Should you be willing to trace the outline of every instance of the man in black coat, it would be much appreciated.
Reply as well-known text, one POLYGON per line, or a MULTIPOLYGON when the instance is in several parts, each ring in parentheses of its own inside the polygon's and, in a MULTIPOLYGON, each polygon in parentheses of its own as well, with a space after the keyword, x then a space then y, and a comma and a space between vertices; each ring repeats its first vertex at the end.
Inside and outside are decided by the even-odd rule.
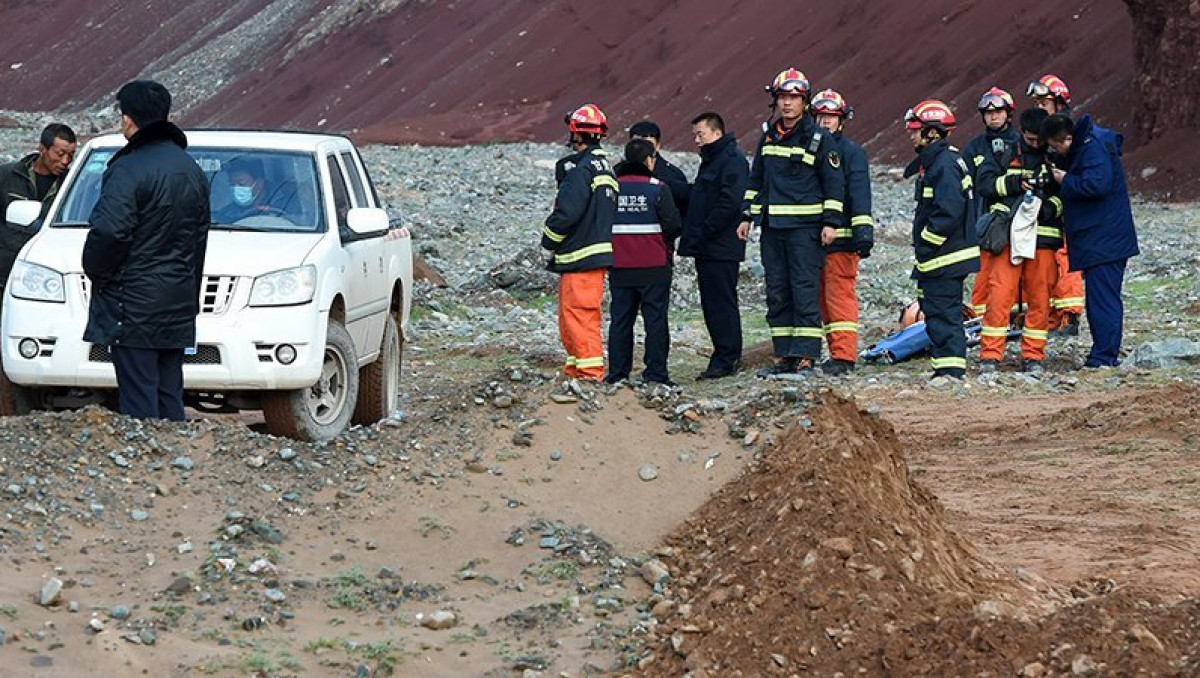
POLYGON ((132 81, 117 92, 122 131, 129 143, 113 156, 103 178, 101 194, 89 219, 90 227, 83 251, 83 268, 93 285, 84 340, 110 348, 118 384, 120 413, 136 417, 184 421, 182 367, 185 349, 194 345, 210 213, 209 188, 204 172, 186 152, 187 140, 183 132, 167 120, 172 97, 163 85, 152 81, 132 81))
MULTIPOLYGON (((653 177, 666 184, 672 193, 676 205, 681 215, 685 213, 687 205, 688 185, 686 176, 681 169, 668 161, 661 153, 661 130, 658 124, 650 120, 641 120, 628 129, 630 141, 641 139, 650 142, 654 148, 654 164, 653 177)), ((613 171, 619 175, 620 171, 620 163, 613 171)))
POLYGON ((709 364, 697 379, 716 379, 734 374, 740 367, 743 343, 737 287, 740 264, 745 258, 746 243, 736 233, 740 220, 742 199, 748 183, 749 167, 732 134, 726 133, 723 119, 716 112, 706 112, 692 120, 693 134, 702 160, 690 192, 678 254, 694 258, 704 319, 714 347, 709 364))

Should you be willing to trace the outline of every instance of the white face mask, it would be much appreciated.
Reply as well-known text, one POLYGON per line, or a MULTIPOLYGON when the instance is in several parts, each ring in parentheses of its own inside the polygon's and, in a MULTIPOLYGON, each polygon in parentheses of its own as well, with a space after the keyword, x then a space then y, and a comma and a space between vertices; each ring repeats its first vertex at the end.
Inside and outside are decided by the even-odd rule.
POLYGON ((253 187, 236 185, 232 187, 232 196, 235 203, 241 206, 248 206, 253 200, 253 187))

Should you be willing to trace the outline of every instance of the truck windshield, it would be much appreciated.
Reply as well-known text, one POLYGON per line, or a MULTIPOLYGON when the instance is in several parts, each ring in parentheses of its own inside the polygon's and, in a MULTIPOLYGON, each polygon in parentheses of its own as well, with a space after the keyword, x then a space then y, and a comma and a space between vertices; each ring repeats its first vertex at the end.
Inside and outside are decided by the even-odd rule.
MULTIPOLYGON (((312 154, 246 149, 191 147, 187 150, 204 171, 210 184, 212 229, 291 232, 323 232, 326 228, 315 163, 312 154)), ((103 174, 116 149, 94 149, 84 158, 79 172, 69 186, 51 227, 87 227, 90 214, 99 197, 103 174)))

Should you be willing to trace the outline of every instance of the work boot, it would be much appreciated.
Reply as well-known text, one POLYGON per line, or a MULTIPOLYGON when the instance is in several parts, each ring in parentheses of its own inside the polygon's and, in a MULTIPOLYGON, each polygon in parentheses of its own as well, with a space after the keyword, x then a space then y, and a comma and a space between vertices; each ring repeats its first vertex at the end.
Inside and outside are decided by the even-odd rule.
POLYGON ((1045 371, 1041 360, 1026 359, 1023 363, 1022 369, 1024 373, 1028 374, 1035 377, 1041 377, 1045 371))
POLYGON ((1072 337, 1079 336, 1080 330, 1080 314, 1068 313, 1063 315, 1063 319, 1059 327, 1051 332, 1052 335, 1062 337, 1072 337))
POLYGON ((838 359, 831 359, 821 363, 821 370, 825 375, 834 377, 847 375, 855 371, 855 362, 838 359))
POLYGON ((984 359, 979 362, 978 367, 980 375, 987 374, 992 374, 996 373, 998 367, 999 361, 992 359, 984 359))
MULTIPOLYGON (((801 359, 793 357, 780 358, 774 365, 759 369, 756 374, 760 378, 770 378, 784 374, 793 374, 797 372, 801 363, 801 359)), ((811 371, 811 360, 809 360, 809 371, 811 371)))

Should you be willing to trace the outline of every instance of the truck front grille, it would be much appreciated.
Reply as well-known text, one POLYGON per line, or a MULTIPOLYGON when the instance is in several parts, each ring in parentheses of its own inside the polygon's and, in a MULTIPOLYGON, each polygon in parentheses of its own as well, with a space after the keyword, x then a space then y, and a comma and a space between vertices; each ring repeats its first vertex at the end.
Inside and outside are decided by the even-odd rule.
MULTIPOLYGON (((199 299, 200 305, 200 315, 220 315, 228 310, 234 294, 237 278, 233 276, 205 276, 202 283, 202 287, 199 299)), ((90 300, 90 281, 84 276, 80 276, 80 289, 86 305, 90 300)))
MULTIPOLYGON (((221 355, 218 346, 207 344, 199 344, 195 354, 185 353, 183 364, 204 365, 222 365, 221 355)), ((96 363, 112 363, 111 355, 107 347, 93 344, 89 347, 88 361, 96 363)))

